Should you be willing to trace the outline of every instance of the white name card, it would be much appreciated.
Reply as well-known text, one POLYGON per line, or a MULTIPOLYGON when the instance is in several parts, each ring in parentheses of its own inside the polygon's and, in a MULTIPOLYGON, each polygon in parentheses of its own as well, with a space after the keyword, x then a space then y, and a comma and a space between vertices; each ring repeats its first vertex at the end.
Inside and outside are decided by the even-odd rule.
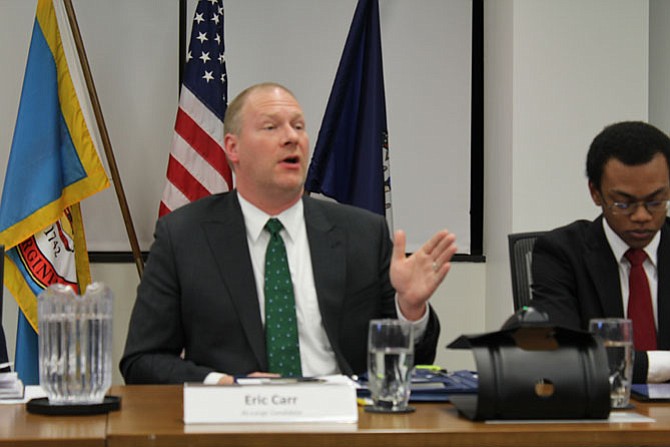
POLYGON ((358 422, 358 412, 355 386, 351 380, 343 376, 332 376, 319 382, 272 381, 250 381, 246 384, 226 385, 207 385, 199 383, 185 383, 183 390, 184 418, 185 424, 251 423, 321 422, 354 423, 358 422))

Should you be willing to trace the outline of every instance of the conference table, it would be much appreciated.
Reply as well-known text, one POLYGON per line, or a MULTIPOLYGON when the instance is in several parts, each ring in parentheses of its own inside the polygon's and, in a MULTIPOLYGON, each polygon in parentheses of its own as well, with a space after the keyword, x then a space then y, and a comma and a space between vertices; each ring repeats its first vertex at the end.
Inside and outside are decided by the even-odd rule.
POLYGON ((113 386, 109 393, 122 397, 121 409, 105 415, 87 416, 43 416, 28 413, 22 404, 0 405, 0 445, 25 446, 65 445, 70 446, 343 446, 531 446, 670 446, 670 404, 634 402, 634 409, 626 411, 652 418, 654 422, 633 422, 535 423, 531 422, 497 423, 473 422, 461 416, 450 403, 417 403, 415 413, 390 415, 368 413, 359 407, 359 424, 248 424, 184 425, 183 420, 182 386, 113 386))

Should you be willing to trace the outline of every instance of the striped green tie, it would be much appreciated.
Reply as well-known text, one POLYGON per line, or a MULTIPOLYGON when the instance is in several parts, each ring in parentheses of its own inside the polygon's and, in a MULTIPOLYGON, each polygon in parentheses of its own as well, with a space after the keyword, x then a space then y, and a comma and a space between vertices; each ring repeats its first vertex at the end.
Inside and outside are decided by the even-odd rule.
POLYGON ((265 327, 269 372, 278 373, 284 376, 301 376, 302 374, 294 295, 284 242, 279 232, 283 227, 280 221, 275 218, 270 218, 264 228, 270 233, 270 240, 266 250, 264 287, 265 299, 265 327))

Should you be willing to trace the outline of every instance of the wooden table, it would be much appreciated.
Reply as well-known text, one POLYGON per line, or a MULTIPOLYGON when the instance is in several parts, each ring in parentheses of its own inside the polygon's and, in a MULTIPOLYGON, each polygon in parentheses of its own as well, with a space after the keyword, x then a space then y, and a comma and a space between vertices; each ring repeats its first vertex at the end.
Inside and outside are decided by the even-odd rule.
POLYGON ((108 414, 107 446, 298 446, 400 446, 404 447, 423 446, 626 446, 634 445, 670 446, 670 404, 651 404, 634 402, 636 412, 655 419, 654 423, 608 423, 599 422, 574 424, 564 423, 540 424, 490 424, 470 421, 460 416, 451 404, 416 404, 417 411, 411 414, 391 415, 371 414, 360 410, 358 424, 325 425, 321 424, 247 425, 183 425, 182 386, 125 386, 112 388, 111 394, 122 396, 122 410, 108 414))
POLYGON ((8 405, 2 404, 0 408, 0 445, 17 446, 78 446, 82 447, 95 446, 105 446, 106 438, 107 415, 58 417, 29 414, 23 404, 16 404, 8 405))

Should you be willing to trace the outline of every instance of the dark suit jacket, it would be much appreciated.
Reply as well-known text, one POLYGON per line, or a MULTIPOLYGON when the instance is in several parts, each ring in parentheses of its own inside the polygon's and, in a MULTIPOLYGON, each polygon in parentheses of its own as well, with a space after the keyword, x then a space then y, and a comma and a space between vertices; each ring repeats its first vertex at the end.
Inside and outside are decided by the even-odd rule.
MULTIPOLYGON (((552 231, 537 240, 534 246, 532 266, 533 290, 533 305, 547 312, 554 323, 569 327, 587 330, 590 318, 615 317, 624 317, 618 265, 605 236, 601 215, 595 222, 581 220, 552 231)), ((658 348, 665 350, 670 348, 670 220, 667 219, 661 230, 661 238, 658 250, 658 348)), ((635 356, 634 383, 646 382, 648 363, 646 352, 637 351, 635 356)))
MULTIPOLYGON (((204 380, 207 374, 214 371, 237 374, 268 370, 264 334, 243 217, 235 192, 215 195, 192 203, 174 211, 158 221, 153 244, 138 292, 130 323, 124 355, 119 365, 127 383, 179 383, 204 380)), ((392 246, 384 217, 355 208, 304 197, 304 212, 319 306, 325 329, 342 374, 358 374, 366 371, 368 321, 373 318, 396 317, 395 294, 388 277, 392 246)), ((433 362, 439 330, 438 320, 432 309, 425 337, 415 347, 415 362, 433 362)))
MULTIPOLYGON (((6 347, 6 340, 3 327, 2 326, 2 319, 3 297, 3 291, 4 290, 0 289, 0 363, 4 363, 8 362, 8 355, 6 347)), ((4 271, 4 246, 0 244, 0 283, 4 283, 2 280, 4 271)), ((12 368, 8 367, 3 367, 5 368, 0 368, 0 372, 10 372, 12 368)))
MULTIPOLYGON (((6 340, 5 336, 4 331, 1 325, 1 311, 0 313, 0 363, 5 363, 9 361, 6 346, 6 340)), ((8 366, 0 368, 0 372, 10 372, 11 368, 8 366)), ((0 306, 2 306, 2 301, 0 298, 0 306)))

